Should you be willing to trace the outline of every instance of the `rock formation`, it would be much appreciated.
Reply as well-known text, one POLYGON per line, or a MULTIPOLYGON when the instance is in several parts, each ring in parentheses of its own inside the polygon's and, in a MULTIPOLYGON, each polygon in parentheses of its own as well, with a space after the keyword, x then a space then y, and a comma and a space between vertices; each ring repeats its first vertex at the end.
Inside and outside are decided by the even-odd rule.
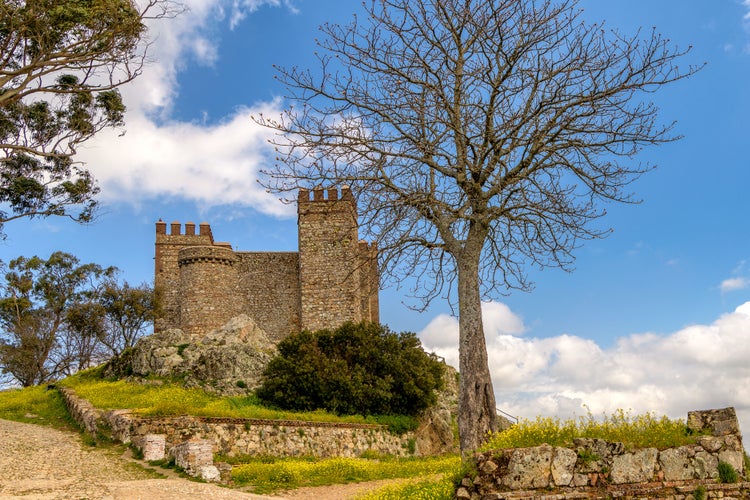
POLYGON ((151 376, 181 378, 187 387, 198 387, 222 395, 242 395, 258 387, 262 372, 276 352, 275 344, 269 340, 268 336, 248 315, 239 315, 223 326, 198 339, 178 329, 171 329, 140 339, 133 349, 125 353, 108 364, 105 374, 141 378, 151 376))

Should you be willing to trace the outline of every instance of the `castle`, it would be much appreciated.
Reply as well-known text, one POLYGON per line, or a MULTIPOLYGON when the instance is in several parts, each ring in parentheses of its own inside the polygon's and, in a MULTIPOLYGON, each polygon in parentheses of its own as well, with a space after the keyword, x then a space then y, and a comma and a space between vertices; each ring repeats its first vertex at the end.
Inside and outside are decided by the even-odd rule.
POLYGON ((379 321, 377 251, 376 246, 359 240, 356 203, 349 188, 344 186, 340 192, 336 189, 300 189, 298 197, 299 252, 243 252, 233 250, 229 243, 215 242, 209 224, 201 223, 196 234, 195 223, 187 222, 183 234, 180 222, 173 222, 167 235, 167 222, 156 222, 155 263, 155 288, 162 292, 162 314, 155 322, 155 332, 177 327, 197 337, 223 325, 238 314, 247 314, 266 332, 271 340, 278 341, 293 332, 336 327, 347 321, 379 321))

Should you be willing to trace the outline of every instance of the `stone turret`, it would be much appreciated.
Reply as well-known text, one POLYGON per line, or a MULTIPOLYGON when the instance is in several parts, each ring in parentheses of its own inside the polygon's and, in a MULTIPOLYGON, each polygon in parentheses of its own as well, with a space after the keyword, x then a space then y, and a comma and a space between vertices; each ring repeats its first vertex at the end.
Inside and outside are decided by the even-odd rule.
POLYGON ((222 326, 242 311, 236 298, 238 276, 236 266, 239 259, 231 249, 221 246, 197 246, 182 248, 178 254, 178 264, 180 272, 180 321, 181 327, 186 333, 200 335, 222 326))
POLYGON ((167 231, 167 223, 160 220, 156 223, 155 266, 154 286, 162 293, 162 316, 156 319, 154 326, 155 331, 179 327, 180 321, 181 283, 178 256, 181 249, 193 246, 212 246, 214 243, 211 229, 208 223, 200 223, 198 235, 195 231, 195 224, 191 222, 186 223, 184 235, 181 230, 181 223, 177 221, 171 223, 169 235, 167 231))

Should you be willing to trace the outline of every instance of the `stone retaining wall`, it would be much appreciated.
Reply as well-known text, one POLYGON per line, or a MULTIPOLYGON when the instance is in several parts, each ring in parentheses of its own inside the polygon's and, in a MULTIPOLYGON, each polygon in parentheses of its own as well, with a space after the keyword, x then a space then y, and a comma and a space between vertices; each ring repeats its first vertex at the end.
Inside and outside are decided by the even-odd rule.
MULTIPOLYGON (((135 415, 129 410, 115 410, 107 411, 96 409, 86 400, 78 397, 71 388, 59 387, 71 416, 91 435, 104 435, 119 442, 132 444, 153 459, 166 456, 173 457, 182 452, 185 443, 193 443, 194 447, 184 452, 185 456, 201 456, 197 450, 205 448, 205 442, 209 442, 213 452, 231 456, 244 454, 249 455, 340 457, 357 457, 366 452, 403 456, 414 454, 414 432, 398 436, 389 433, 385 426, 378 425, 270 420, 194 417, 190 416, 168 417, 143 417, 135 415)), ((204 459, 199 463, 183 468, 198 475, 207 468, 204 459)))
POLYGON ((705 488, 707 497, 750 498, 750 483, 718 486, 719 462, 729 463, 743 477, 745 473, 742 441, 734 408, 727 409, 692 412, 688 415, 688 428, 697 434, 705 434, 697 438, 695 444, 661 450, 654 448, 626 449, 622 443, 610 442, 599 439, 575 439, 573 448, 544 445, 528 448, 493 450, 475 456, 478 473, 476 477, 465 477, 457 491, 456 498, 490 500, 518 498, 544 498, 550 500, 560 498, 658 498, 684 499, 699 486, 705 488))

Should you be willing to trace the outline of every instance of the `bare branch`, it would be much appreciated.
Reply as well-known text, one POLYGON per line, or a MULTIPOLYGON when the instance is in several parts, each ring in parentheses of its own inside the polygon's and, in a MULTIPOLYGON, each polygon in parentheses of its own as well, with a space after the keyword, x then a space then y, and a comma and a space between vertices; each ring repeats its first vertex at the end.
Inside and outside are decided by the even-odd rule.
POLYGON ((278 68, 278 78, 286 86, 291 107, 279 117, 256 116, 256 122, 276 130, 277 163, 265 171, 267 187, 280 193, 331 182, 350 185, 358 199, 363 226, 378 242, 383 275, 397 282, 407 275, 415 283, 413 293, 426 304, 436 298, 457 299, 461 334, 461 400, 466 412, 459 415, 463 451, 473 449, 494 424, 494 411, 481 320, 481 299, 533 287, 525 271, 529 265, 571 268, 575 249, 585 240, 606 236, 610 230, 592 224, 605 215, 604 204, 611 202, 636 203, 629 184, 654 167, 635 160, 642 148, 677 140, 672 123, 660 124, 652 94, 664 86, 693 75, 700 67, 680 68, 677 63, 689 51, 676 48, 654 30, 627 35, 583 21, 576 0, 372 0, 365 5, 366 23, 356 19, 349 26, 323 25, 318 72, 296 68, 278 68))

